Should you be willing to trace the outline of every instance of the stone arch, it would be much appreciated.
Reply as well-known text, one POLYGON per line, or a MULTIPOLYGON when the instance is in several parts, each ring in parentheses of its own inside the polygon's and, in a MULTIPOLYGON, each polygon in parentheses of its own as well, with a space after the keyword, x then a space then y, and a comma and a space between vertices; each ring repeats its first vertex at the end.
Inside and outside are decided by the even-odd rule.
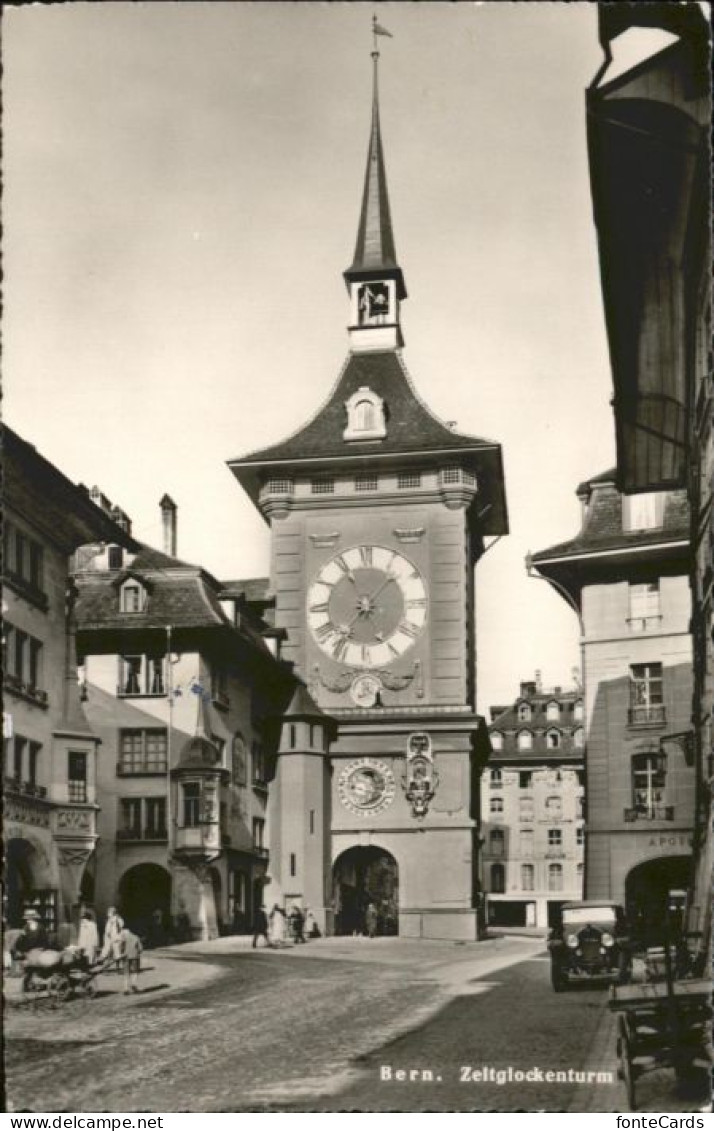
POLYGON ((676 923, 668 924, 667 912, 668 896, 671 891, 685 891, 690 885, 692 863, 691 857, 674 855, 654 858, 642 862, 630 870, 625 881, 625 905, 627 914, 635 935, 643 945, 654 946, 663 944, 665 932, 670 928, 675 929, 676 923))
POLYGON ((397 861, 391 852, 376 845, 362 846, 357 845, 344 850, 336 859, 333 865, 333 888, 335 912, 335 934, 348 935, 365 932, 365 913, 369 904, 373 903, 377 912, 377 934, 394 935, 399 934, 399 869, 397 861))
POLYGON ((165 868, 155 863, 142 863, 131 867, 124 872, 119 882, 119 891, 118 904, 120 913, 125 920, 128 926, 144 937, 152 937, 160 914, 162 924, 169 921, 171 906, 171 876, 165 868))
POLYGON ((26 904, 37 890, 54 887, 51 863, 44 847, 31 834, 9 839, 6 846, 5 863, 5 915, 8 926, 14 928, 22 926, 22 914, 26 904))

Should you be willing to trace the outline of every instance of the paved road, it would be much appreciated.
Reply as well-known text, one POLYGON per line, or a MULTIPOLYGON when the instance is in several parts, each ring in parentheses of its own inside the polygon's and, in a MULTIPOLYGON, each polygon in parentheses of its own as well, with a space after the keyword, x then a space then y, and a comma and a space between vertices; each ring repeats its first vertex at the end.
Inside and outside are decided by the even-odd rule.
MULTIPOLYGON (((150 953, 138 998, 123 997, 120 977, 103 976, 98 999, 72 1001, 56 1010, 11 1004, 6 1013, 7 1094, 11 1110, 120 1111, 392 1110, 399 1111, 625 1111, 623 1090, 616 1078, 613 1027, 603 991, 589 990, 555 996, 549 987, 547 963, 539 940, 510 938, 465 945, 398 940, 326 940, 282 952, 248 950, 242 940, 229 939, 150 953), (601 1083, 576 1075, 583 1072, 601 1073, 601 1083), (569 1079, 545 1077, 548 1072, 571 1074, 569 1079)), ((697 1102, 674 1100, 668 1074, 647 1087, 645 1110, 696 1110, 697 1102)))

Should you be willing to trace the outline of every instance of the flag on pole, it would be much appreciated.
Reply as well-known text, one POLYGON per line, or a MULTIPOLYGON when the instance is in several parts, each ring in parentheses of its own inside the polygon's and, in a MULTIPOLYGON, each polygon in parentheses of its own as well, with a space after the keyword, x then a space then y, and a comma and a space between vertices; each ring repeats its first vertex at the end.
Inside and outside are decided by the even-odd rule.
POLYGON ((375 17, 373 24, 373 29, 374 35, 379 35, 388 37, 392 38, 393 36, 391 32, 390 32, 377 22, 375 17))

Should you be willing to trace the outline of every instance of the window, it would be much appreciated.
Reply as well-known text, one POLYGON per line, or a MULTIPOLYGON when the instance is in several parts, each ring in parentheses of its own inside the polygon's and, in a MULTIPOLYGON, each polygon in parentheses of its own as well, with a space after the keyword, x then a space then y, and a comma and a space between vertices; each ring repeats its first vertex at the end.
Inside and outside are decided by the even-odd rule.
POLYGON ((210 741, 215 747, 218 753, 218 764, 222 767, 226 767, 225 757, 226 743, 225 739, 212 733, 210 736, 210 741))
POLYGON ((577 699, 574 705, 574 718, 579 721, 583 719, 583 703, 582 699, 577 699))
POLYGON ((38 771, 39 763, 42 747, 40 743, 29 741, 29 757, 27 783, 33 791, 38 783, 38 771))
POLYGON ((504 831, 499 829, 490 830, 489 839, 489 849, 492 856, 502 856, 504 853, 504 831))
POLYGON ((311 809, 309 812, 309 831, 312 836, 315 832, 315 810, 311 809))
POLYGON ((13 775, 18 784, 22 782, 24 775, 24 770, 25 752, 27 748, 27 739, 20 735, 15 735, 14 744, 13 775))
POLYGON ((373 403, 369 400, 361 400, 356 403, 354 411, 354 428, 359 431, 372 430, 375 426, 375 412, 373 403))
POLYGON ((461 482, 461 469, 457 467, 450 467, 442 470, 441 475, 442 482, 445 484, 456 484, 461 482))
POLYGON ((548 891, 561 891, 563 887, 563 872, 562 865, 555 863, 548 864, 548 891))
POLYGON ((557 721, 560 717, 560 706, 558 702, 554 701, 550 701, 547 705, 546 710, 546 718, 550 721, 557 721))
POLYGON ((532 829, 523 829, 520 833, 519 840, 521 856, 532 856, 534 847, 534 834, 532 829))
POLYGON ((123 563, 123 548, 117 545, 113 545, 108 547, 108 566, 109 570, 121 570, 123 563))
POLYGON ((574 744, 576 748, 582 748, 584 745, 584 733, 583 728, 578 728, 574 731, 573 736, 574 744))
POLYGON ((504 809, 504 803, 503 798, 499 797, 490 798, 490 814, 502 814, 504 809))
POLYGON ((383 399, 367 386, 363 386, 354 392, 345 403, 347 415, 347 423, 343 433, 343 440, 368 440, 381 439, 386 436, 385 407, 383 399))
POLYGON ((503 735, 499 732, 493 732, 490 737, 492 749, 498 751, 502 750, 503 746, 503 735))
POLYGON ((662 812, 662 806, 664 801, 666 781, 666 755, 655 751, 634 754, 632 758, 632 775, 633 805, 636 813, 653 818, 662 812))
POLYGON ((68 755, 68 794, 70 802, 82 803, 87 801, 87 752, 70 751, 68 755))
POLYGON ((495 894, 503 894, 505 891, 505 867, 501 864, 493 864, 490 871, 491 877, 491 891, 495 894))
POLYGON ((211 679, 211 693, 213 700, 225 706, 228 702, 228 673, 225 667, 218 663, 212 663, 210 671, 211 679))
POLYGON ((419 488, 421 485, 421 473, 399 473, 397 479, 397 485, 398 489, 406 489, 419 488))
POLYGON ((547 838, 548 848, 551 849, 557 850, 562 848, 562 833, 561 829, 555 828, 549 828, 547 834, 547 838))
POLYGON ((44 569, 44 550, 42 544, 15 528, 13 524, 5 521, 3 539, 3 573, 12 582, 18 583, 33 596, 43 595, 44 569))
POLYGON ((285 477, 282 478, 276 477, 268 479, 267 486, 268 492, 274 494, 290 494, 293 490, 293 479, 285 477))
POLYGON ((252 827, 254 848, 263 849, 264 847, 265 820, 260 818, 253 818, 252 827))
POLYGON ((585 835, 585 831, 584 826, 578 826, 576 829, 576 845, 579 847, 584 845, 585 835))
POLYGON ((182 784, 182 806, 183 826, 186 828, 194 828, 200 826, 200 812, 201 788, 199 782, 186 782, 182 784))
POLYGON ((123 775, 132 774, 156 774, 167 773, 167 730, 162 728, 152 729, 121 729, 119 736, 119 773, 123 775))
POLYGON ((360 325, 381 325, 386 323, 390 310, 390 290, 388 282, 369 282, 361 285, 358 289, 357 305, 360 325))
POLYGON ((296 854, 291 852, 290 857, 290 874, 292 878, 296 875, 296 854))
POLYGON ((139 581, 132 578, 128 580, 121 586, 120 593, 120 608, 123 613, 139 613, 144 610, 146 602, 146 591, 139 581))
POLYGON ((533 773, 530 771, 519 771, 519 789, 531 789, 532 785, 533 773))
POLYGON ((354 482, 355 491, 373 491, 378 489, 378 477, 375 475, 366 474, 356 475, 354 482))
POLYGON ((663 524, 665 493, 661 492, 650 492, 633 495, 622 496, 623 529, 628 532, 661 528, 663 524))
POLYGON ((546 735, 546 744, 548 748, 555 749, 561 747, 561 733, 556 730, 549 730, 546 735))
POLYGON ((534 807, 532 798, 521 798, 519 801, 519 818, 521 822, 532 821, 534 817, 534 807))
POLYGON ((534 865, 530 864, 521 864, 521 884, 522 890, 529 891, 534 890, 534 865))
POLYGON ((558 796, 553 795, 546 798, 545 806, 546 810, 546 815, 549 817, 560 817, 562 814, 562 798, 558 796))
POLYGON ((247 754, 245 741, 242 734, 239 732, 233 737, 232 752, 232 770, 234 783, 238 785, 245 785, 247 782, 247 754))
POLYGON ((320 478, 311 480, 311 494, 330 494, 334 493, 335 487, 335 482, 334 478, 320 478))
POLYGON ((297 728, 295 724, 290 724, 288 730, 289 728, 289 745, 290 749, 295 749, 297 741, 297 728))
POLYGON ((120 839, 141 839, 141 799, 135 798, 120 800, 120 823, 118 834, 120 839))
POLYGON ((660 587, 659 580, 629 585, 629 615, 628 622, 632 631, 643 631, 658 625, 661 619, 660 602, 660 587))
POLYGON ((43 645, 41 641, 5 622, 3 638, 3 668, 6 684, 9 690, 29 694, 34 698, 42 685, 43 645))
POLYGON ((165 658, 161 656, 133 655, 120 656, 120 665, 118 695, 123 696, 164 696, 166 692, 165 671, 165 658))
POLYGON ((641 723, 657 723, 664 722, 665 718, 663 699, 663 679, 661 663, 633 664, 631 669, 629 722, 634 724, 641 723))
POLYGON ((253 780, 254 784, 264 784, 266 780, 265 753, 262 744, 258 741, 253 741, 252 746, 253 780))
POLYGON ((166 817, 166 798, 147 798, 145 802, 145 816, 144 839, 164 840, 167 838, 166 817))
POLYGON ((529 721, 532 716, 531 706, 527 703, 521 703, 518 708, 518 717, 519 721, 529 721))
POLYGON ((503 783, 502 778, 502 771, 499 769, 492 769, 490 772, 490 784, 491 788, 501 789, 503 783))
POLYGON ((517 738, 517 746, 519 750, 532 749, 533 743, 533 737, 531 731, 519 731, 517 738))

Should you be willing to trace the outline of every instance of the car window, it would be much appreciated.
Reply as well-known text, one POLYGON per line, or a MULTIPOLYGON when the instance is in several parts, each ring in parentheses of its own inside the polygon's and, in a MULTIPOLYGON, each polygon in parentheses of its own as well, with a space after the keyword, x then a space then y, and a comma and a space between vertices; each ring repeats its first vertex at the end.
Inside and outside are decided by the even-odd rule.
POLYGON ((615 922, 615 913, 614 908, 605 905, 601 907, 595 907, 564 909, 562 913, 564 923, 571 925, 607 921, 615 922))

